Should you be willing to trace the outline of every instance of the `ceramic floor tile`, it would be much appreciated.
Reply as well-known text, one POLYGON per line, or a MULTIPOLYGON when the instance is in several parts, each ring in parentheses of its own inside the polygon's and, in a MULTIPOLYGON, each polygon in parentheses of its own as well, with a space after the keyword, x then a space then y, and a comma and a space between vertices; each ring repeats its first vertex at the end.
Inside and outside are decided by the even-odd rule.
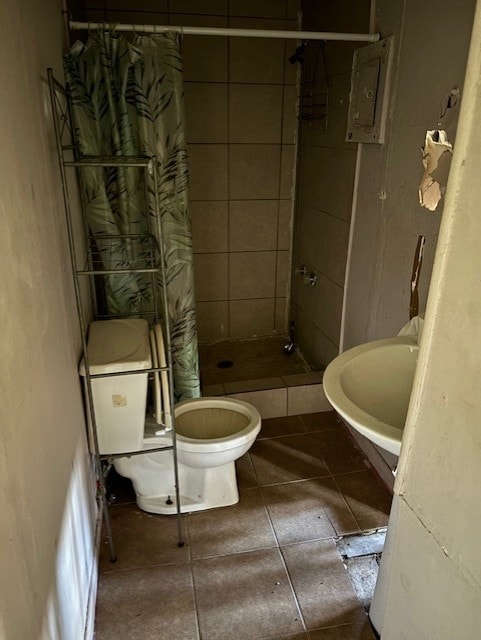
POLYGON ((214 397, 226 395, 225 394, 224 384, 212 384, 210 385, 204 385, 202 389, 202 397, 214 397))
POLYGON ((320 478, 313 480, 309 480, 293 483, 275 485, 263 488, 262 492, 280 545, 326 538, 348 532, 359 531, 359 527, 345 503, 332 478, 320 478))
POLYGON ((155 567, 110 573, 100 576, 97 601, 96 620, 96 640, 135 640, 151 638, 158 640, 198 640, 198 635, 194 601, 194 595, 191 571, 189 565, 167 565, 155 567))
POLYGON ((310 640, 377 640, 368 618, 364 611, 360 611, 355 622, 349 624, 337 626, 332 628, 320 629, 309 632, 310 640))
POLYGON ((274 547, 277 543, 263 501, 260 489, 249 489, 240 492, 240 500, 238 504, 233 506, 188 515, 187 522, 191 552, 193 558, 198 558, 236 553, 268 547, 274 547))
POLYGON ((253 488, 258 486, 257 478, 249 453, 246 453, 235 462, 237 481, 239 490, 253 488))
POLYGON ((291 634, 279 636, 280 635, 276 634, 272 636, 265 636, 259 639, 260 640, 309 640, 309 636, 307 633, 303 633, 297 634, 291 634))
POLYGON ((287 415, 287 388, 280 388, 260 391, 246 392, 231 395, 229 397, 243 401, 253 405, 258 411, 263 420, 287 415))
POLYGON ((293 415, 316 412, 322 412, 330 410, 331 406, 326 397, 324 392, 323 385, 319 384, 311 384, 288 387, 288 415, 293 415))
POLYGON ((202 640, 255 640, 272 637, 281 638, 287 634, 303 633, 303 627, 283 562, 278 549, 265 549, 252 552, 193 561, 193 572, 201 636, 202 640))
POLYGON ((262 338, 254 340, 227 340, 214 343, 199 344, 200 365, 204 384, 225 383, 301 373, 305 373, 306 367, 297 353, 286 357, 282 349, 288 340, 280 336, 269 338, 262 338), (222 360, 231 360, 233 364, 230 368, 224 369, 218 368, 217 363, 222 360))
POLYGON ((227 382, 223 385, 225 389, 225 393, 230 394, 246 392, 281 388, 285 386, 282 377, 264 377, 257 379, 233 382, 227 382))
POLYGON ((327 430, 342 426, 342 422, 335 411, 325 411, 327 412, 322 412, 303 414, 300 417, 309 432, 320 431, 327 430))
POLYGON ((181 548, 177 546, 178 541, 177 532, 177 521, 175 517, 150 514, 140 510, 135 504, 113 506, 109 512, 114 544, 118 560, 114 563, 110 562, 109 547, 104 537, 101 545, 100 558, 100 572, 117 572, 121 570, 143 567, 161 564, 180 563, 189 561, 189 550, 187 545, 181 548))
POLYGON ((372 629, 359 601, 352 604, 353 589, 344 569, 332 553, 333 537, 386 526, 392 496, 365 462, 333 412, 326 412, 264 420, 260 437, 251 450, 236 462, 241 499, 238 505, 184 516, 186 546, 178 549, 176 518, 145 513, 136 507, 129 482, 120 477, 110 488, 119 501, 110 510, 114 541, 118 557, 117 563, 110 563, 107 543, 102 542, 97 617, 97 640, 125 639, 190 640, 374 640, 372 629), (292 591, 284 566, 289 568, 296 595, 292 591), (282 560, 277 544, 281 544, 286 564, 282 560), (310 631, 304 631, 303 618, 310 631))
POLYGON ((392 500, 392 495, 378 477, 369 470, 336 476, 335 482, 344 496, 362 530, 372 529, 387 526, 392 500))
POLYGON ((311 436, 316 444, 330 471, 333 475, 366 469, 366 462, 362 453, 356 446, 344 427, 327 430, 312 433, 311 436))
POLYGON ((342 624, 354 621, 362 607, 353 589, 340 555, 333 540, 322 540, 282 547, 282 551, 304 619, 307 629, 313 629, 342 624))
POLYGON ((263 440, 258 440, 250 450, 251 458, 260 486, 278 483, 294 481, 309 478, 319 477, 328 475, 329 471, 325 462, 318 454, 315 444, 309 434, 303 434, 263 440))
POLYGON ((301 386, 305 385, 322 383, 323 377, 323 372, 316 372, 313 371, 309 372, 283 376, 283 379, 287 386, 301 386))
POLYGON ((284 417, 266 419, 262 421, 261 430, 257 438, 258 440, 268 438, 291 435, 306 433, 307 430, 303 422, 301 421, 300 416, 286 416, 284 417))

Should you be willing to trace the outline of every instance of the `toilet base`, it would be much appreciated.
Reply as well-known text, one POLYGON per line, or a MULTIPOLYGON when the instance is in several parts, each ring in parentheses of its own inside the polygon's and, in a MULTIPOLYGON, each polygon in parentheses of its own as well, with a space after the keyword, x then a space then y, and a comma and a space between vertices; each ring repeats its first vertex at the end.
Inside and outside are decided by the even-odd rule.
MULTIPOLYGON (((235 462, 231 462, 221 466, 212 468, 195 468, 187 467, 179 463, 179 484, 182 492, 180 496, 180 513, 186 513, 228 506, 235 504, 239 501, 239 496, 236 477, 235 462)), ((146 496, 139 492, 134 478, 133 483, 136 492, 136 500, 138 507, 147 512, 164 515, 173 515, 177 513, 176 499, 173 479, 171 475, 171 482, 163 486, 160 495, 152 496, 146 496)))

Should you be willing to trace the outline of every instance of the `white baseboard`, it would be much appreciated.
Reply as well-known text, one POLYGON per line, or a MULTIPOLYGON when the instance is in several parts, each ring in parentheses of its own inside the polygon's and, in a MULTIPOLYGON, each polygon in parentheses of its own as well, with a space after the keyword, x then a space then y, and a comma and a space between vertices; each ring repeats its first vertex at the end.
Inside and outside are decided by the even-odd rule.
POLYGON ((97 509, 95 536, 95 543, 94 545, 95 553, 91 569, 91 573, 89 587, 88 602, 87 606, 84 636, 83 640, 94 640, 95 632, 95 617, 97 593, 98 581, 98 572, 100 549, 102 530, 102 513, 101 509, 97 509))

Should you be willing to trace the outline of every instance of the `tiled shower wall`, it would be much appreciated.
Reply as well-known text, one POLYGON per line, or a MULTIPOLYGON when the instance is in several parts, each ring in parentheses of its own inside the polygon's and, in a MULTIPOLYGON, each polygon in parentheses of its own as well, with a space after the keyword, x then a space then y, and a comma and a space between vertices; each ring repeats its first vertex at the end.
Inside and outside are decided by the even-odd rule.
MULTIPOLYGON (((293 175, 295 154, 296 104, 296 68, 286 61, 296 48, 296 41, 185 35, 183 45, 186 121, 191 183, 190 193, 195 261, 196 306, 200 341, 208 341, 287 333, 287 297, 289 289, 293 175)), ((287 0, 85 0, 86 8, 84 19, 144 24, 162 24, 297 30, 297 2, 287 0)))
MULTIPOLYGON (((296 340, 306 358, 313 367, 322 369, 338 354, 351 212, 356 164, 357 144, 345 142, 353 51, 362 45, 358 43, 326 42, 326 44, 310 41, 305 52, 305 68, 301 90, 304 97, 299 175, 299 201, 297 211, 293 263, 294 268, 305 266, 309 274, 316 276, 317 282, 313 287, 299 273, 293 277, 293 314, 296 340)), ((302 0, 303 29, 348 32, 368 32, 370 3, 366 0, 352 0, 339 6, 329 0, 302 0)))

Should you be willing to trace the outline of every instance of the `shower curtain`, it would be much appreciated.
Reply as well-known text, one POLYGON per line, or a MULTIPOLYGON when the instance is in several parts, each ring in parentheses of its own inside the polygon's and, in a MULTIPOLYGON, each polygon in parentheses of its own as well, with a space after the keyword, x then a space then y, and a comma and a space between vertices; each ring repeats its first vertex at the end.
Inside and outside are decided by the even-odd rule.
MULTIPOLYGON (((130 40, 114 31, 100 31, 90 34, 86 44, 76 43, 64 59, 67 87, 69 92, 75 140, 81 155, 155 156, 158 181, 158 196, 163 232, 162 244, 166 263, 166 282, 170 322, 175 396, 177 400, 200 396, 193 281, 193 262, 188 197, 188 174, 184 130, 182 70, 179 34, 167 33, 150 36, 135 36, 130 40)), ((94 238, 96 259, 105 263, 106 252, 116 264, 130 265, 135 248, 129 236, 147 233, 154 225, 149 225, 149 217, 155 213, 150 185, 145 184, 143 169, 90 167, 80 169, 80 193, 89 233, 94 238), (106 235, 110 238, 108 247, 101 236, 106 235)), ((150 314, 155 304, 148 275, 127 273, 96 278, 97 308, 106 316, 150 314)))

